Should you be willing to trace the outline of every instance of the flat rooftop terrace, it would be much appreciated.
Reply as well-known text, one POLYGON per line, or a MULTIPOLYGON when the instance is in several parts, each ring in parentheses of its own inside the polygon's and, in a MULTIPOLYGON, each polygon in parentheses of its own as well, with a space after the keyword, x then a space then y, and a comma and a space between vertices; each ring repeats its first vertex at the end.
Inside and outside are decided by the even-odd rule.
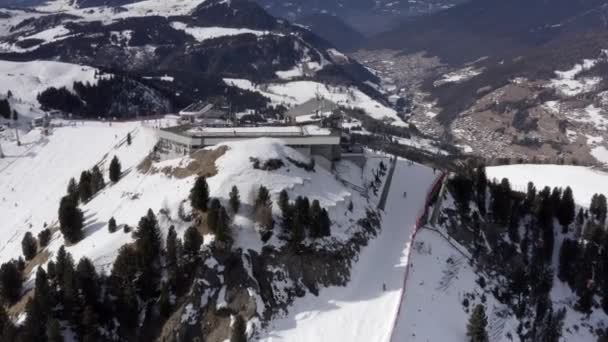
POLYGON ((314 125, 302 126, 268 126, 246 127, 203 127, 188 124, 164 129, 165 130, 177 134, 203 138, 208 137, 314 137, 339 135, 341 133, 326 128, 322 128, 314 125))

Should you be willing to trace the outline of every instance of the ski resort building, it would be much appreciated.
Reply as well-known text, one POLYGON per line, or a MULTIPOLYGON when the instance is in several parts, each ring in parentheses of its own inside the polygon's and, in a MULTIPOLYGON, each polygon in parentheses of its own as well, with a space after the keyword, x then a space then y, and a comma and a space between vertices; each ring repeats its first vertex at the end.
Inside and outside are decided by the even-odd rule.
POLYGON ((159 137, 161 146, 170 150, 181 153, 188 153, 197 149, 229 142, 239 141, 260 138, 274 138, 282 140, 289 146, 301 152, 314 158, 316 163, 328 169, 333 168, 333 162, 341 158, 341 134, 340 130, 334 130, 311 125, 307 126, 271 126, 249 127, 209 127, 190 125, 182 125, 159 130, 159 137))
POLYGON ((208 126, 213 126, 220 127, 228 125, 228 116, 226 112, 218 108, 213 104, 201 101, 191 104, 179 112, 179 115, 182 121, 188 123, 196 123, 208 126))
POLYGON ((322 98, 314 98, 300 105, 293 108, 286 112, 285 116, 293 123, 299 123, 316 121, 320 121, 324 117, 330 116, 335 110, 339 109, 338 105, 332 101, 322 98))

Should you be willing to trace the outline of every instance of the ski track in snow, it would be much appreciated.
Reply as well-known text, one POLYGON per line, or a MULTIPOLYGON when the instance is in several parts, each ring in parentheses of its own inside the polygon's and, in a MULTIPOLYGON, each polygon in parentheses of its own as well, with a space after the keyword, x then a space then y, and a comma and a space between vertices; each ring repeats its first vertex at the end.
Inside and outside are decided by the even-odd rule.
POLYGON ((310 296, 296 299, 287 316, 273 321, 269 330, 260 340, 265 342, 282 341, 359 341, 363 342, 380 341, 389 341, 392 328, 392 320, 400 305, 400 294, 407 263, 406 256, 411 243, 410 238, 415 227, 418 214, 423 205, 429 187, 435 178, 433 171, 429 168, 415 164, 411 166, 407 160, 399 160, 391 186, 386 211, 383 216, 382 230, 376 238, 371 240, 368 246, 363 248, 358 260, 352 267, 351 279, 346 287, 334 287, 322 289, 318 297, 310 296), (382 291, 385 283, 387 291, 382 291), (402 196, 407 191, 407 197, 402 196))

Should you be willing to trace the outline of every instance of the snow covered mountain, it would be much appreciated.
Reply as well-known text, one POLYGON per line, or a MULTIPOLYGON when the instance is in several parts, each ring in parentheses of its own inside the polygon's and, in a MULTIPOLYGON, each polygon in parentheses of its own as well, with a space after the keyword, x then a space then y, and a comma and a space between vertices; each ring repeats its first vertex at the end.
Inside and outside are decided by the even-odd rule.
MULTIPOLYGON (((355 61, 343 55, 334 53, 332 46, 307 30, 271 16, 256 4, 243 0, 227 2, 216 0, 199 1, 195 0, 169 2, 154 0, 131 2, 120 5, 56 0, 32 9, 1 11, 6 17, 0 25, 0 60, 19 62, 49 60, 96 67, 113 76, 104 79, 93 87, 125 101, 121 108, 133 108, 128 114, 106 108, 95 114, 87 110, 77 114, 118 116, 148 113, 164 113, 173 108, 182 108, 191 102, 232 93, 233 105, 240 110, 266 108, 268 100, 255 94, 229 87, 221 80, 226 77, 252 80, 257 83, 295 79, 307 79, 330 84, 355 86, 382 102, 382 95, 368 85, 377 82, 376 77, 355 61), (149 99, 154 105, 144 108, 128 97, 130 92, 149 99)), ((81 90, 77 95, 82 102, 90 102, 81 90)), ((55 104, 65 110, 66 104, 55 104)), ((74 84, 64 84, 71 89, 74 84)))

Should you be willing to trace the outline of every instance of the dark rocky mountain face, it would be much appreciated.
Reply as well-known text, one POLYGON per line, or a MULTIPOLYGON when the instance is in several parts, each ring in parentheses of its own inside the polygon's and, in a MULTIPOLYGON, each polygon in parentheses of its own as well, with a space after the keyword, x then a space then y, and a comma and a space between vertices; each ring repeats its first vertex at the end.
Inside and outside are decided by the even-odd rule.
POLYGON ((398 0, 296 0, 292 1, 274 0, 255 0, 264 8, 274 15, 298 22, 311 15, 324 14, 336 15, 357 31, 366 34, 377 33, 395 27, 398 22, 408 18, 430 13, 432 13, 469 0, 424 0, 420 1, 398 0))
POLYGON ((344 22, 339 16, 319 13, 297 19, 297 23, 306 27, 319 36, 325 39, 341 51, 347 51, 351 50, 360 44, 364 39, 364 35, 357 31, 349 25, 344 22))
POLYGON ((513 56, 525 49, 541 45, 562 34, 574 31, 606 26, 603 19, 608 10, 606 0, 514 0, 510 1, 494 0, 474 0, 437 13, 416 19, 403 25, 396 29, 371 38, 365 47, 374 49, 387 48, 401 50, 407 53, 425 51, 431 55, 440 57, 443 61, 458 63, 470 61, 486 56, 513 56))

